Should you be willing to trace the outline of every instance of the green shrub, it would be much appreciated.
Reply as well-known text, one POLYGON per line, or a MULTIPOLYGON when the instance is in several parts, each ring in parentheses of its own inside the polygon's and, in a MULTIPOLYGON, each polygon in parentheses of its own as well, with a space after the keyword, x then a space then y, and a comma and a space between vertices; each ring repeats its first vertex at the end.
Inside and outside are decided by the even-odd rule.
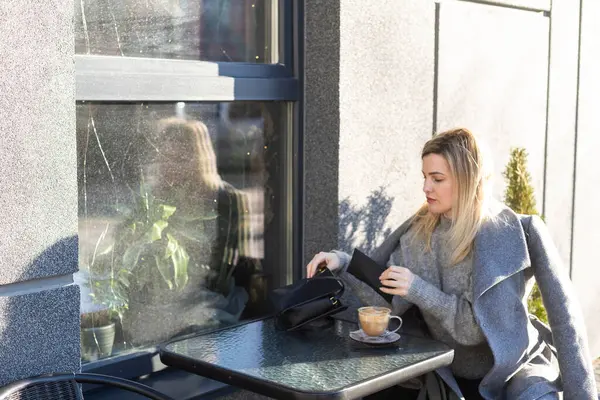
MULTIPOLYGON (((527 153, 525 149, 521 148, 512 148, 509 161, 503 174, 507 184, 505 192, 504 201, 513 211, 520 214, 535 215, 539 215, 536 206, 536 202, 533 188, 531 184, 531 177, 527 169, 527 153)), ((548 324, 547 315, 537 283, 535 283, 534 287, 528 299, 528 309, 531 314, 535 315, 544 322, 548 324)))

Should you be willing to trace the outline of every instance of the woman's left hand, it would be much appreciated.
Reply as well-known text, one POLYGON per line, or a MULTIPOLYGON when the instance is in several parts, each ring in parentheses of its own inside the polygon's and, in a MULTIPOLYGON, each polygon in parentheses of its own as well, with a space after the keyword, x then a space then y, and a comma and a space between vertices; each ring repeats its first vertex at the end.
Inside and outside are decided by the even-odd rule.
POLYGON ((379 289, 385 293, 394 295, 405 296, 407 295, 415 276, 408 268, 397 266, 390 266, 383 272, 379 278, 383 286, 379 289))

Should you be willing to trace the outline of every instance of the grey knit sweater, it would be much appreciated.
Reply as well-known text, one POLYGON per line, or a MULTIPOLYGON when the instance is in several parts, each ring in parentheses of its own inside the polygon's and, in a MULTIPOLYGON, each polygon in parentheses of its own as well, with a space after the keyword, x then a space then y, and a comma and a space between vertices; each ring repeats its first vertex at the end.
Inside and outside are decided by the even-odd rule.
MULTIPOLYGON (((455 376, 469 379, 482 378, 493 366, 493 356, 484 336, 475 319, 472 308, 472 259, 470 255, 457 265, 450 266, 450 252, 447 246, 446 234, 450 226, 450 220, 443 219, 433 233, 431 245, 433 251, 427 251, 423 240, 413 240, 414 230, 409 230, 400 240, 400 245, 392 255, 387 265, 408 267, 416 275, 406 297, 394 296, 391 306, 395 315, 401 315, 413 305, 417 306, 420 310, 433 338, 448 344, 455 350, 455 355, 452 370, 455 376)), ((389 305, 378 293, 346 271, 350 258, 348 254, 335 251, 340 256, 342 267, 338 273, 362 303, 372 305, 389 305)))

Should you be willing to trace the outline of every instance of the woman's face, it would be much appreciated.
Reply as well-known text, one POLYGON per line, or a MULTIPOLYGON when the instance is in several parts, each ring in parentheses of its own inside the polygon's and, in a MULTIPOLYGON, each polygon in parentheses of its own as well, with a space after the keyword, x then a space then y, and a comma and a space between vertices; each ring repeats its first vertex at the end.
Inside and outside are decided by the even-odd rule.
POLYGON ((425 156, 422 160, 422 171, 424 179, 423 190, 425 194, 430 212, 436 214, 443 214, 451 218, 451 210, 453 205, 454 193, 454 178, 450 170, 450 166, 444 157, 440 155, 432 153, 425 156))

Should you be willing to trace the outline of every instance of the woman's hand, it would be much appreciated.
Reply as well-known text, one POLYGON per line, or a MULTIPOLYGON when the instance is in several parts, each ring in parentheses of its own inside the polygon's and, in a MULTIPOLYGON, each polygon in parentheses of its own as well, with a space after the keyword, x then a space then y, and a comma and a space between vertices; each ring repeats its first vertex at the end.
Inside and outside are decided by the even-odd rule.
POLYGON ((409 269, 398 266, 391 266, 383 272, 379 278, 383 286, 379 289, 385 293, 394 295, 405 296, 407 295, 415 276, 409 269))
POLYGON ((334 271, 340 267, 340 260, 338 256, 334 253, 330 252, 321 252, 316 254, 306 267, 307 273, 307 278, 312 278, 315 274, 318 268, 321 264, 325 264, 330 271, 334 271))

